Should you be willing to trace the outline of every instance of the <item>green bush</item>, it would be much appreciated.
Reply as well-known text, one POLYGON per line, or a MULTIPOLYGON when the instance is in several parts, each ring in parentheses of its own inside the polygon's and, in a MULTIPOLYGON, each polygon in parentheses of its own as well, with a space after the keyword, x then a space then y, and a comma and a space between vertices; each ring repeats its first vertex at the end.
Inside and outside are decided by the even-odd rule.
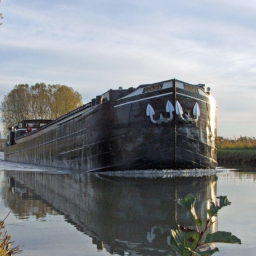
POLYGON ((218 231, 212 234, 208 233, 204 242, 202 238, 205 233, 212 225, 214 222, 212 217, 217 216, 218 211, 223 207, 231 204, 226 196, 217 197, 218 201, 218 204, 215 204, 212 200, 210 207, 207 211, 209 218, 208 218, 205 226, 203 228, 203 224, 202 220, 197 217, 195 210, 195 203, 196 199, 190 195, 187 195, 185 198, 176 200, 178 204, 187 210, 190 214, 194 221, 196 225, 196 229, 191 229, 178 225, 178 229, 171 229, 171 246, 179 255, 186 256, 207 256, 212 255, 220 249, 216 248, 203 251, 200 251, 201 246, 212 243, 219 243, 217 242, 226 243, 236 243, 241 244, 241 240, 236 237, 229 232, 222 231, 218 231))

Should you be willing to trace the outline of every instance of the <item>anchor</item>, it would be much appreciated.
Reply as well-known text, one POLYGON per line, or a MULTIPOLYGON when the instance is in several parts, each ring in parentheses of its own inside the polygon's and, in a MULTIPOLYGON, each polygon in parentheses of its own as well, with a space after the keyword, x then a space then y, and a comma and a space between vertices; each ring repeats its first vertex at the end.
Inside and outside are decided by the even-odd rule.
POLYGON ((151 117, 150 118, 152 123, 160 124, 164 122, 165 123, 166 123, 172 120, 173 119, 173 115, 172 113, 174 110, 174 108, 171 102, 168 100, 166 104, 166 112, 169 112, 170 117, 169 118, 165 118, 163 115, 163 112, 160 113, 160 116, 158 120, 154 120, 153 115, 155 115, 155 112, 152 106, 148 103, 146 111, 146 115, 151 117))
POLYGON ((174 108, 171 102, 168 100, 166 104, 166 112, 169 113, 170 117, 169 118, 165 118, 163 115, 163 112, 161 112, 158 120, 154 120, 154 118, 155 112, 152 106, 148 103, 146 110, 146 115, 149 116, 150 116, 151 122, 157 124, 166 123, 172 120, 173 118, 173 114, 172 112, 176 110, 176 114, 178 115, 178 119, 179 121, 187 124, 191 123, 195 123, 198 121, 200 114, 200 109, 198 103, 196 102, 193 108, 193 118, 190 117, 188 112, 186 111, 184 112, 182 107, 178 100, 177 102, 176 100, 175 109, 174 108))
POLYGON ((155 227, 152 227, 151 230, 151 232, 147 232, 147 239, 149 243, 153 243, 152 242, 155 238, 155 234, 154 233, 155 227))
POLYGON ((191 118, 188 113, 189 112, 183 112, 183 110, 179 102, 180 101, 176 101, 175 108, 176 106, 176 114, 178 115, 179 119, 179 121, 181 121, 185 123, 195 123, 197 122, 200 115, 200 109, 198 103, 196 102, 193 108, 193 116, 196 118, 191 118))

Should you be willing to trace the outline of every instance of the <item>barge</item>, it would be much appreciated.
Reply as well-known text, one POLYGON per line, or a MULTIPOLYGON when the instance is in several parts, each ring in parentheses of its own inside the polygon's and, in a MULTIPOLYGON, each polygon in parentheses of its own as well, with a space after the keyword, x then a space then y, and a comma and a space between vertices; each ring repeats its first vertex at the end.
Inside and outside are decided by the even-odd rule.
MULTIPOLYGON (((103 171, 148 170, 153 169, 174 169, 215 168, 217 164, 217 157, 215 145, 215 139, 217 135, 216 119, 216 102, 210 94, 210 88, 205 88, 204 84, 193 85, 176 79, 172 79, 156 83, 141 85, 136 88, 109 90, 81 107, 56 119, 39 126, 31 132, 15 137, 15 144, 4 148, 5 161, 16 162, 63 168, 80 172, 103 171)), ((31 120, 25 125, 35 127, 36 121, 31 120)), ((19 130, 25 127, 16 129, 15 133, 20 134, 19 130)))

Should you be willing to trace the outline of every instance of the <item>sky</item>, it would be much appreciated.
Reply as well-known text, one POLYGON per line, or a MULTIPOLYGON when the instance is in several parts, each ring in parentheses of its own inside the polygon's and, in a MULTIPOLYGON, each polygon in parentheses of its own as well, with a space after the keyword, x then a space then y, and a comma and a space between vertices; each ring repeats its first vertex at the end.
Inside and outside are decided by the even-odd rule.
POLYGON ((256 93, 255 89, 256 71, 256 1, 252 0, 243 1, 239 0, 98 0, 21 0, 2 0, 0 4, 0 11, 5 19, 0 20, 3 24, 0 28, 0 101, 18 84, 26 83, 30 85, 40 82, 48 84, 58 84, 70 86, 80 93, 85 103, 110 89, 136 87, 141 84, 152 83, 175 78, 193 84, 204 83, 207 87, 211 87, 211 94, 216 99, 218 107, 218 136, 230 138, 244 136, 256 137, 256 117, 255 113, 256 105, 256 93))

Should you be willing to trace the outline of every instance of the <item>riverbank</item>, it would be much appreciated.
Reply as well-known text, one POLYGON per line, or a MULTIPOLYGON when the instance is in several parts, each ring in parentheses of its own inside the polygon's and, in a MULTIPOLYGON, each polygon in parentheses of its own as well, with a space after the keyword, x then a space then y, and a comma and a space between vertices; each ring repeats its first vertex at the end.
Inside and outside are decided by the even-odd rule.
POLYGON ((256 150, 254 149, 218 149, 217 154, 218 165, 219 164, 237 164, 248 164, 253 165, 251 164, 256 164, 256 150))

